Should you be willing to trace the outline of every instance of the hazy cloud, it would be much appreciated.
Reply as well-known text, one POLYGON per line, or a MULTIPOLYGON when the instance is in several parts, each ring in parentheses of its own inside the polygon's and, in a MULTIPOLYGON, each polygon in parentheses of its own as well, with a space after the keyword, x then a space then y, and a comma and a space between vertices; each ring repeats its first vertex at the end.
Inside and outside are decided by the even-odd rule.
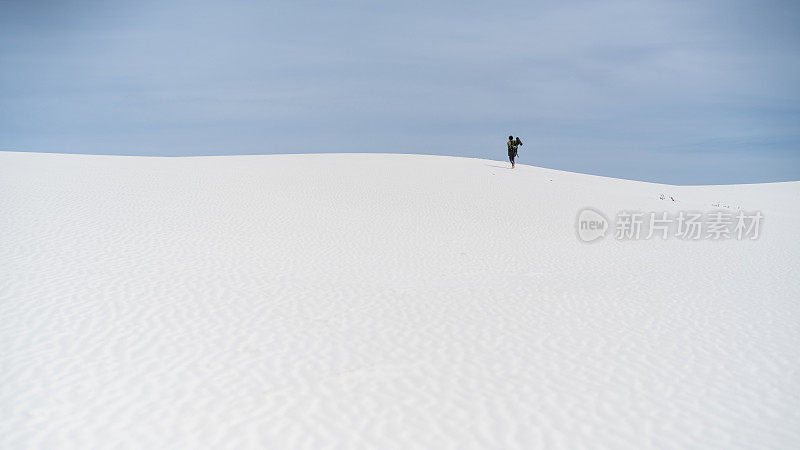
POLYGON ((800 7, 792 1, 654 2, 618 0, 603 2, 209 2, 0 2, 0 150, 158 155, 324 152, 387 152, 443 154, 504 159, 505 135, 520 135, 526 143, 521 154, 524 163, 611 176, 675 183, 730 183, 800 179, 800 7))

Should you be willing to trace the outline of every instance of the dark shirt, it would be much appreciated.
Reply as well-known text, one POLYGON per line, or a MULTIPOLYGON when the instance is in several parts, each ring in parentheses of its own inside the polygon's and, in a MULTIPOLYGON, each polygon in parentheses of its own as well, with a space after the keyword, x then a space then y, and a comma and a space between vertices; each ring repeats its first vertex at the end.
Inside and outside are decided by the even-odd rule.
POLYGON ((507 144, 509 153, 516 153, 518 150, 518 145, 516 141, 508 141, 507 144))

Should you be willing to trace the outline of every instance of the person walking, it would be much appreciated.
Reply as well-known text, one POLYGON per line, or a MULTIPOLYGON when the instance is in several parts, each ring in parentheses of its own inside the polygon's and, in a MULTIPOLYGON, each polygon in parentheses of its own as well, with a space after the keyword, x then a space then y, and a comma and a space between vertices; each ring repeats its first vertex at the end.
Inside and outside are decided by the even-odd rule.
POLYGON ((512 165, 512 169, 515 168, 515 159, 517 155, 518 151, 518 147, 523 144, 522 143, 518 136, 516 139, 512 136, 509 136, 509 139, 507 143, 509 159, 512 165))

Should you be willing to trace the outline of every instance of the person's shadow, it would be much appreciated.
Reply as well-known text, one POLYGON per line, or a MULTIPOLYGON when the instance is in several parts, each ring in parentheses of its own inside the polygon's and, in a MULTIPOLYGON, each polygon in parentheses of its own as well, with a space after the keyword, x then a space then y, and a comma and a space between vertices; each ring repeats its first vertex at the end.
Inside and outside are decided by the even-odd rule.
POLYGON ((501 166, 499 165, 487 164, 488 167, 500 168, 507 169, 511 169, 511 167, 509 166, 501 166))

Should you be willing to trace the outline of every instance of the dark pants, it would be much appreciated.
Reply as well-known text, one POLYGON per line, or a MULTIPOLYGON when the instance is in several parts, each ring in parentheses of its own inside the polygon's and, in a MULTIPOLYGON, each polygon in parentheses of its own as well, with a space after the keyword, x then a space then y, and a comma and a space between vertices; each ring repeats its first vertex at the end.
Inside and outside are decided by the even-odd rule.
POLYGON ((509 151, 508 153, 509 159, 513 166, 515 163, 515 161, 514 160, 517 155, 517 152, 509 151))

